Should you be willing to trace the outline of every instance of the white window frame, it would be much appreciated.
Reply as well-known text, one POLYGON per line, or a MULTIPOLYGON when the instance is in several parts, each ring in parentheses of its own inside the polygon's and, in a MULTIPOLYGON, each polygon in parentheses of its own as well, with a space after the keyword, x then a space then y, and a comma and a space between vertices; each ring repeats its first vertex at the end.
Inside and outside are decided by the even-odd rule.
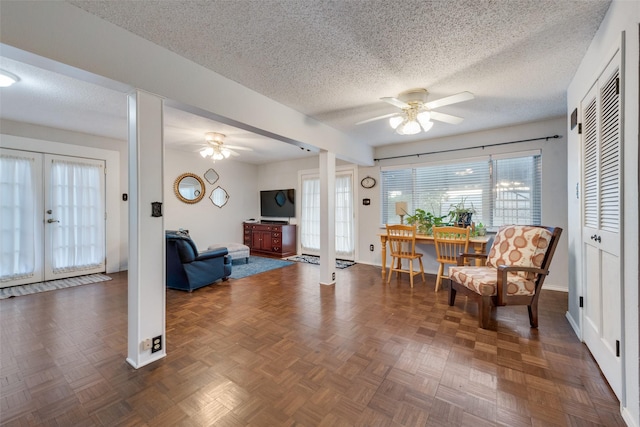
MULTIPOLYGON (((501 224, 512 223, 537 225, 541 223, 542 205, 541 207, 542 157, 541 150, 530 150, 479 157, 472 157, 440 162, 429 162, 381 168, 381 195, 380 212, 381 226, 400 223, 400 218, 396 213, 395 202, 405 202, 407 206, 407 215, 413 214, 417 208, 442 216, 447 215, 452 205, 465 199, 465 207, 472 205, 476 212, 473 217, 475 224, 481 222, 491 230, 496 230, 501 224), (502 186, 498 185, 494 166, 503 160, 514 160, 521 158, 531 158, 532 162, 531 186, 520 189, 516 187, 509 187, 512 191, 529 192, 532 197, 526 216, 509 217, 501 220, 496 215, 496 207, 497 193, 502 186), (422 186, 416 182, 418 175, 431 175, 436 179, 444 175, 441 171, 452 173, 461 173, 469 169, 469 178, 461 177, 459 183, 448 190, 442 190, 433 198, 427 193, 429 184, 422 186), (387 188, 394 171, 405 173, 404 182, 402 177, 396 177, 395 190, 387 188), (474 173, 479 176, 479 181, 472 178, 474 173), (437 168, 438 174, 427 169, 437 168), (486 168, 482 165, 486 161, 486 168)), ((449 221, 447 216, 444 221, 449 221)))

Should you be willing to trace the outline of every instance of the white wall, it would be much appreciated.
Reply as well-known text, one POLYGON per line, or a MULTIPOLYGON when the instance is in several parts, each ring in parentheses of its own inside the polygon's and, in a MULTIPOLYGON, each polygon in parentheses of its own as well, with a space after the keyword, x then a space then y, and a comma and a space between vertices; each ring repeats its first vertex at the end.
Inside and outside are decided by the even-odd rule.
MULTIPOLYGON (((638 68, 640 47, 639 40, 640 1, 612 1, 609 10, 581 63, 567 91, 568 111, 576 108, 603 68, 603 60, 611 56, 613 48, 620 43, 621 35, 625 31, 623 83, 623 187, 624 195, 623 218, 623 309, 624 316, 623 357, 624 397, 621 403, 623 417, 629 426, 640 426, 640 349, 638 332, 639 328, 639 268, 638 257, 640 246, 638 222, 639 200, 638 178, 639 110, 639 72, 638 68)), ((570 307, 567 315, 574 327, 579 328, 581 315, 579 307, 575 303, 582 289, 581 261, 581 230, 579 221, 569 229, 570 280, 569 285, 570 307)), ((580 180, 580 139, 576 131, 568 131, 568 189, 570 194, 580 180)), ((574 198, 569 204, 569 213, 572 218, 580 218, 580 202, 574 198)), ((579 337, 582 331, 576 330, 579 337)))
POLYGON ((116 171, 109 170, 113 167, 107 162, 107 210, 109 217, 107 223, 107 272, 115 272, 127 269, 128 261, 128 209, 127 202, 122 201, 121 194, 128 192, 127 152, 126 141, 105 138, 92 135, 7 120, 1 120, 2 137, 0 143, 4 147, 15 148, 40 152, 70 155, 82 155, 89 157, 102 154, 105 149, 108 155, 116 165, 116 171), (12 138, 10 136, 28 138, 28 142, 24 140, 12 138), (81 151, 73 146, 82 146, 81 151))
POLYGON ((164 221, 166 229, 174 230, 180 228, 187 229, 200 251, 206 250, 209 245, 216 243, 234 242, 243 243, 242 221, 249 218, 257 218, 259 214, 258 166, 227 159, 214 162, 209 159, 203 159, 199 154, 174 150, 165 150, 164 221), (187 171, 199 176, 205 182, 206 190, 205 196, 199 203, 189 204, 180 201, 174 194, 174 182, 177 177, 187 171), (212 191, 219 186, 230 195, 227 204, 221 208, 215 206, 209 198, 212 191), (219 174, 219 180, 212 185, 207 182, 203 174, 211 167, 219 174))

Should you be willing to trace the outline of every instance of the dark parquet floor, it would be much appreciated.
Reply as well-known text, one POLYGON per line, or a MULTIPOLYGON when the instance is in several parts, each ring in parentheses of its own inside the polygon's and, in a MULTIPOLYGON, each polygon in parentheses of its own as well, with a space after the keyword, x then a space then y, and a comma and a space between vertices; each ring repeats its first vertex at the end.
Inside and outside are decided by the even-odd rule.
POLYGON ((476 307, 460 297, 453 308, 447 305, 447 290, 434 294, 433 276, 425 287, 419 280, 412 290, 406 276, 388 285, 381 280, 379 268, 360 264, 338 272, 335 288, 318 285, 318 266, 298 263, 288 267, 204 288, 191 293, 167 290, 166 358, 136 371, 127 364, 127 274, 114 274, 112 281, 0 301, 0 423, 7 426, 403 426, 623 426, 619 404, 584 344, 580 343, 565 319, 567 294, 545 290, 541 296, 539 330, 529 329, 526 307, 503 307, 494 312, 490 331, 477 328, 476 307))

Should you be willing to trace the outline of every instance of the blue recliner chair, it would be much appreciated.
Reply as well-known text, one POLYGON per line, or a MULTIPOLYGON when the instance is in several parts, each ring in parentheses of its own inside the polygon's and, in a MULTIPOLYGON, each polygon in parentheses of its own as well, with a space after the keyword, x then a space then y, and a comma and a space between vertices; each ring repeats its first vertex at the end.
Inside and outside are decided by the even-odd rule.
POLYGON ((199 253, 193 241, 185 231, 166 231, 166 287, 174 289, 190 291, 211 284, 220 279, 227 280, 231 273, 232 268, 231 259, 226 248, 220 248, 199 253))

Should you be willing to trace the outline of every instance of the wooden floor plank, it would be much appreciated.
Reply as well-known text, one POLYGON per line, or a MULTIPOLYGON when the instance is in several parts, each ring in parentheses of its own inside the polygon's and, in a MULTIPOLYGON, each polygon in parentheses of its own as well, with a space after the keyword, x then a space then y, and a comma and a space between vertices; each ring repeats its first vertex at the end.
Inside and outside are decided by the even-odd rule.
POLYGON ((447 292, 434 293, 433 277, 411 289, 406 276, 385 284, 377 267, 360 264, 337 272, 336 286, 319 286, 319 266, 298 263, 247 278, 218 283, 190 293, 167 290, 166 358, 136 371, 125 362, 127 347, 127 273, 114 273, 109 281, 0 301, 0 425, 19 425, 244 426, 510 426, 624 426, 617 401, 586 347, 580 343, 565 319, 567 294, 544 290, 540 299, 540 327, 531 330, 525 307, 501 307, 493 312, 490 330, 477 328, 477 308, 461 297, 454 307, 447 306, 447 292))

